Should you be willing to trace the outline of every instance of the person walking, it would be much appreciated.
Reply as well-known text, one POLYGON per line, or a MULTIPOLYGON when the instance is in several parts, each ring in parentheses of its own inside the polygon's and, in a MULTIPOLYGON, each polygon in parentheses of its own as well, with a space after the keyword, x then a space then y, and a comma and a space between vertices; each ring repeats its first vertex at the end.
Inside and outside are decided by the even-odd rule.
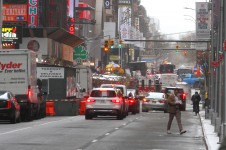
POLYGON ((191 100, 193 104, 193 112, 195 112, 196 117, 199 112, 199 104, 201 100, 201 98, 199 94, 197 93, 199 92, 195 92, 195 94, 193 94, 191 100))
POLYGON ((174 93, 170 94, 167 100, 169 107, 169 118, 167 126, 167 134, 171 134, 171 131, 170 130, 172 122, 174 118, 175 115, 179 129, 181 135, 182 134, 186 133, 186 130, 183 130, 182 124, 181 121, 181 115, 180 106, 182 103, 181 99, 180 101, 180 96, 178 92, 178 90, 174 90, 174 93))

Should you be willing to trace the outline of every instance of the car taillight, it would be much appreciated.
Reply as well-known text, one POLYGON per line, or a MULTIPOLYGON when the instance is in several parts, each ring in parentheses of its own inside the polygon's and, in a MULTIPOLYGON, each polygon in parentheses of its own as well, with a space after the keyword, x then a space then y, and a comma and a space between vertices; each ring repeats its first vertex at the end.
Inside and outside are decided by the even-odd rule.
POLYGON ((7 108, 11 108, 11 101, 9 100, 8 99, 7 108))
POLYGON ((129 100, 129 103, 134 103, 136 101, 132 100, 129 100))
POLYGON ((182 95, 182 100, 186 100, 186 94, 184 92, 182 95))
POLYGON ((113 99, 115 100, 111 100, 111 102, 115 103, 119 103, 122 102, 118 99, 113 99))
POLYGON ((159 100, 159 103, 165 103, 167 101, 163 100, 159 100))
POLYGON ((28 97, 32 96, 31 95, 31 89, 28 89, 28 97))
POLYGON ((143 99, 143 102, 149 102, 151 100, 145 99, 143 99))
POLYGON ((95 102, 95 100, 93 99, 87 99, 86 102, 89 103, 95 102))

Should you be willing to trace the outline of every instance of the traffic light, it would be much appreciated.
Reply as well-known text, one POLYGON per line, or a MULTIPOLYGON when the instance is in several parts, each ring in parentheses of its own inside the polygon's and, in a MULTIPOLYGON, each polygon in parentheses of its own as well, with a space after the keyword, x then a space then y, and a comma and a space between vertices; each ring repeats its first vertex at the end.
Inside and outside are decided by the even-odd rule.
POLYGON ((177 51, 176 49, 176 53, 178 53, 178 50, 180 47, 177 43, 176 47, 177 51))
POLYGON ((121 40, 119 40, 119 44, 118 47, 121 48, 122 48, 123 41, 121 40))
POLYGON ((108 40, 105 40, 104 47, 104 52, 108 52, 109 50, 109 45, 108 40))
POLYGON ((110 40, 110 48, 114 48, 114 41, 112 40, 110 40))
POLYGON ((184 51, 184 56, 187 56, 187 50, 184 51))

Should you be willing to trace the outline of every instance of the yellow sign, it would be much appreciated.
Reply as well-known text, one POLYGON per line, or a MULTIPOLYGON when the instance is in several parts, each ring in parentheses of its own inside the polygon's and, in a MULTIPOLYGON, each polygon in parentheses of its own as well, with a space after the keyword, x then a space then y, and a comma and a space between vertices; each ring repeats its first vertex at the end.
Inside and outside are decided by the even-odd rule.
POLYGON ((119 60, 119 56, 117 55, 110 55, 109 59, 112 60, 119 60))

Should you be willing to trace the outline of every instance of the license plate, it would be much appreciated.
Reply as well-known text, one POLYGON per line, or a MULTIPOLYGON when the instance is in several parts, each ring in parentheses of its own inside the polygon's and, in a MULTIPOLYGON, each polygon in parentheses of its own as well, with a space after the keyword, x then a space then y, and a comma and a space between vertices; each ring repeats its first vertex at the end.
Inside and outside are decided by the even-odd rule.
POLYGON ((156 102, 157 101, 153 101, 151 102, 155 104, 156 102))
POLYGON ((100 103, 105 103, 105 100, 100 100, 100 103))

